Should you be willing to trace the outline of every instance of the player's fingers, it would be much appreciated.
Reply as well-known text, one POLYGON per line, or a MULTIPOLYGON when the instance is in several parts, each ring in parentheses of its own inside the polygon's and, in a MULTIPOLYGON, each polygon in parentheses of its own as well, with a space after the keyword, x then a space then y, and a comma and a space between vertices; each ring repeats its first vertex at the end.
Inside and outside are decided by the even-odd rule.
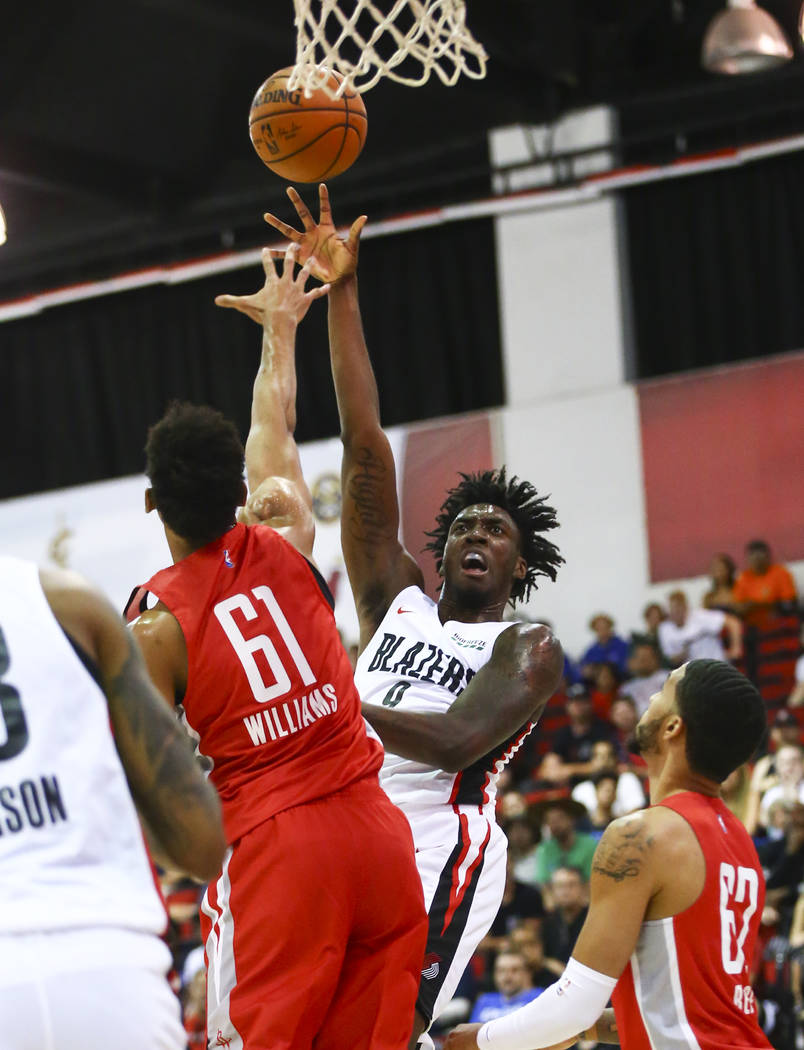
POLYGON ((284 257, 284 263, 282 273, 282 278, 288 278, 292 277, 298 253, 299 245, 293 242, 288 248, 284 257))
POLYGON ((287 194, 293 204, 300 219, 306 231, 313 229, 316 225, 309 210, 296 190, 293 186, 287 188, 287 194))
POLYGON ((272 280, 276 278, 276 270, 273 256, 268 248, 263 248, 261 251, 261 258, 265 275, 268 280, 272 280))
POLYGON ((366 224, 367 220, 367 215, 362 215, 354 221, 350 229, 347 241, 348 245, 355 248, 357 247, 362 231, 366 224))
POLYGON ((228 294, 222 294, 215 297, 214 301, 217 306, 230 308, 236 305, 236 301, 238 297, 228 294))
POLYGON ((303 265, 299 269, 296 279, 296 283, 303 289, 308 279, 316 261, 314 256, 309 256, 303 265))
POLYGON ((319 196, 320 218, 320 224, 331 223, 331 206, 329 198, 328 189, 324 182, 319 185, 319 196))
POLYGON ((270 213, 264 213, 263 219, 270 225, 289 240, 295 242, 301 240, 302 234, 270 213))
POLYGON ((308 298, 312 300, 326 296, 330 289, 331 285, 329 284, 325 284, 313 289, 306 293, 308 298))

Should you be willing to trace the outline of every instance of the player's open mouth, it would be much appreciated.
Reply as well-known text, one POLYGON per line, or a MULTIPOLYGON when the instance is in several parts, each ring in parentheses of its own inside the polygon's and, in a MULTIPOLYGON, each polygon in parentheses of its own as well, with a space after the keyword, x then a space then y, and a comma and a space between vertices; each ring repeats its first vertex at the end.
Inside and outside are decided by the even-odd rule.
POLYGON ((470 575, 482 575, 486 573, 488 569, 484 556, 477 550, 469 550, 461 557, 461 567, 464 572, 470 575))

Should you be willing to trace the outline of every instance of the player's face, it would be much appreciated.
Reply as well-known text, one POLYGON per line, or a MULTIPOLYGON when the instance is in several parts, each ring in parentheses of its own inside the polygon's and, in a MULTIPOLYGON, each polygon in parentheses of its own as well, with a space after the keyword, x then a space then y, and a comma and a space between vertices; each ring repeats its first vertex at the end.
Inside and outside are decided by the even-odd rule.
POLYGON ((652 696, 649 706, 636 726, 635 739, 639 751, 649 763, 650 758, 658 756, 660 752, 660 734, 667 718, 677 714, 676 697, 676 688, 685 671, 686 667, 682 666, 671 673, 664 683, 661 690, 652 696))
POLYGON ((448 534, 442 566, 442 574, 449 590, 468 602, 493 600, 501 596, 507 601, 514 580, 524 578, 527 570, 526 562, 520 553, 521 533, 511 517, 505 510, 490 504, 477 504, 464 509, 455 518, 448 534))

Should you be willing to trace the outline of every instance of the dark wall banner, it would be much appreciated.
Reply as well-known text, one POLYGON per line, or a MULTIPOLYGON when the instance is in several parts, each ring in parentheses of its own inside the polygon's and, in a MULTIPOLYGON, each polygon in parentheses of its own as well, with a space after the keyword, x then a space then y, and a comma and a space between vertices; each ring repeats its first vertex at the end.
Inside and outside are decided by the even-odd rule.
POLYGON ((744 543, 753 538, 766 538, 778 559, 787 561, 804 558, 804 352, 738 367, 643 383, 638 386, 651 579, 655 582, 706 573, 710 555, 723 550, 742 564, 744 543))

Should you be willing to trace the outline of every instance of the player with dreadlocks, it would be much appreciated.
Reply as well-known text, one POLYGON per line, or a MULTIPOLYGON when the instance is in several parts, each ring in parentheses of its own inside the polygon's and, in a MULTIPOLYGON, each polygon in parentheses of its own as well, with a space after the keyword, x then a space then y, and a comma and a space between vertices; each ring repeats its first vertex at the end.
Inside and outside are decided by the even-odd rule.
POLYGON ((362 330, 356 279, 359 238, 366 217, 358 218, 345 239, 336 234, 325 186, 320 186, 320 218, 317 225, 294 189, 288 191, 302 224, 301 232, 268 214, 266 221, 296 244, 300 263, 309 259, 312 274, 329 284, 330 352, 344 444, 342 534, 343 553, 359 615, 361 652, 355 674, 365 716, 387 750, 380 783, 410 821, 429 919, 429 934, 411 1042, 430 1041, 424 1032, 452 994, 470 958, 498 911, 505 883, 506 838, 494 819, 495 778, 535 723, 558 683, 562 667, 561 646, 544 625, 502 622, 506 605, 528 595, 540 575, 554 579, 562 558, 556 546, 541 534, 558 526, 554 511, 529 483, 506 477, 505 469, 464 477, 449 493, 430 537, 443 583, 437 602, 424 593, 422 570, 399 542, 399 511, 392 450, 380 424, 378 393, 362 330))

